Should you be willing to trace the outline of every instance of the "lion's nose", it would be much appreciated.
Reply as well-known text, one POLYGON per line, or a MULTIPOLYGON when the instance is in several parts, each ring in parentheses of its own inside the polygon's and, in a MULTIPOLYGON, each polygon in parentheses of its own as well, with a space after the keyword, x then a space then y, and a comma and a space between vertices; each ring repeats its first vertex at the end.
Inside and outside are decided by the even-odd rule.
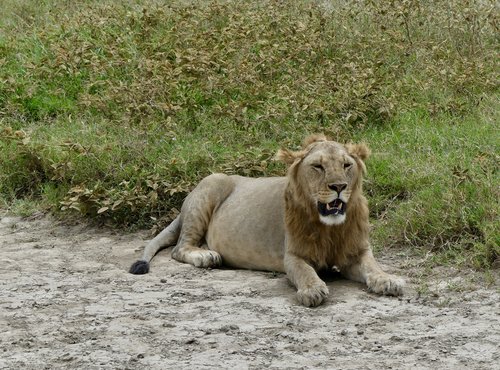
POLYGON ((330 184, 328 185, 329 189, 336 191, 339 195, 341 191, 342 191, 347 187, 347 183, 341 183, 337 184, 330 184))

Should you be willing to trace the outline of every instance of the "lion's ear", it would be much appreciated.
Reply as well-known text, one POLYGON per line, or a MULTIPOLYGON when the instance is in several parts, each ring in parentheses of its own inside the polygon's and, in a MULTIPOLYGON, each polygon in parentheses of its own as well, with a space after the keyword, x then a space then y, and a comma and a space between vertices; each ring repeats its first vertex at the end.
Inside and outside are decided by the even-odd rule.
POLYGON ((370 155, 370 150, 366 144, 362 143, 358 144, 349 144, 345 145, 346 148, 348 153, 353 157, 361 168, 362 173, 366 175, 367 170, 364 162, 370 155))
POLYGON ((367 145, 363 143, 358 143, 360 144, 347 144, 346 147, 347 150, 350 155, 356 156, 362 160, 364 161, 370 156, 371 152, 367 145))
POLYGON ((303 148, 305 148, 311 144, 315 142, 319 142, 328 141, 327 137, 325 135, 321 134, 313 134, 306 137, 303 142, 303 148))
POLYGON ((304 155, 303 151, 294 152, 287 149, 279 149, 275 157, 275 159, 280 161, 288 165, 292 165, 294 163, 298 160, 302 159, 304 155))

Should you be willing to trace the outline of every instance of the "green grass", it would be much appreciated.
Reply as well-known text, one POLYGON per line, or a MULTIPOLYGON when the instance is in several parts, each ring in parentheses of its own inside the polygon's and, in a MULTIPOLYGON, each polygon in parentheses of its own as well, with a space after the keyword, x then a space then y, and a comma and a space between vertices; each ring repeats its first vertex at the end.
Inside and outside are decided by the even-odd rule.
MULTIPOLYGON (((500 147, 497 126, 498 116, 470 116, 450 124, 451 117, 445 115, 431 119, 426 114, 412 113, 403 115, 388 127, 381 129, 367 130, 363 136, 371 145, 375 153, 369 165, 372 175, 366 187, 370 195, 372 214, 375 220, 373 239, 380 245, 407 245, 422 252, 439 251, 443 262, 458 264, 471 262, 468 258, 473 254, 475 267, 487 267, 496 259, 499 251, 498 229, 499 191, 498 155, 500 147)), ((498 103, 489 100, 486 105, 498 103)))
POLYGON ((450 2, 392 1, 255 1, 171 2, 169 6, 153 0, 117 1, 4 1, 0 20, 0 206, 23 215, 37 208, 111 221, 118 226, 161 226, 175 214, 187 192, 205 175, 217 171, 254 176, 283 175, 286 169, 271 159, 280 146, 296 147, 308 133, 323 132, 339 141, 367 141, 374 153, 368 164, 367 194, 370 201, 375 247, 404 247, 420 253, 433 252, 433 263, 490 268, 499 255, 498 204, 499 115, 497 18, 493 1, 454 0, 450 2))

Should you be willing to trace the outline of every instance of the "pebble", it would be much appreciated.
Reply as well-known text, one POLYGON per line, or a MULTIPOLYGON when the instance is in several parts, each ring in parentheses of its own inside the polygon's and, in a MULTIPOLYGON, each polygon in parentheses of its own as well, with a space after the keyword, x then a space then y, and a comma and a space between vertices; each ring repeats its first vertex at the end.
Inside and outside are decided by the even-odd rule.
POLYGON ((239 330, 239 328, 238 326, 234 324, 229 324, 231 325, 225 325, 220 328, 220 331, 225 332, 231 331, 235 331, 239 330))

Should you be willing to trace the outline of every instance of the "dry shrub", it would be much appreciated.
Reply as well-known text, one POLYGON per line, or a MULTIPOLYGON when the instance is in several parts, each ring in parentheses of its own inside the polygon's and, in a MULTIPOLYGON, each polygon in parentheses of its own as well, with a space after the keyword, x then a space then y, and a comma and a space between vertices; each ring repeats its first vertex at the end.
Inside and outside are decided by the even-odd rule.
MULTIPOLYGON (((147 0, 141 2, 141 7, 111 2, 84 4, 69 14, 55 12, 53 23, 41 24, 36 36, 46 51, 36 60, 26 60, 24 78, 38 83, 17 97, 23 99, 36 94, 37 86, 58 98, 63 95, 76 103, 79 112, 90 110, 124 122, 139 122, 151 119, 184 116, 191 110, 208 110, 214 121, 222 115, 239 121, 242 109, 255 120, 291 119, 346 124, 385 121, 392 113, 418 106, 432 112, 445 111, 460 114, 482 93, 496 89, 498 82, 498 60, 495 49, 498 15, 493 1, 468 1, 464 0, 425 2, 413 0, 394 1, 302 2, 291 3, 282 1, 186 3, 182 2, 166 5, 147 0), (43 84, 57 80, 66 86, 66 92, 43 84)), ((7 110, 19 108, 13 95, 6 99, 7 110)), ((12 93, 23 81, 9 81, 7 91, 12 93)), ((50 112, 59 115, 64 105, 50 112)))

